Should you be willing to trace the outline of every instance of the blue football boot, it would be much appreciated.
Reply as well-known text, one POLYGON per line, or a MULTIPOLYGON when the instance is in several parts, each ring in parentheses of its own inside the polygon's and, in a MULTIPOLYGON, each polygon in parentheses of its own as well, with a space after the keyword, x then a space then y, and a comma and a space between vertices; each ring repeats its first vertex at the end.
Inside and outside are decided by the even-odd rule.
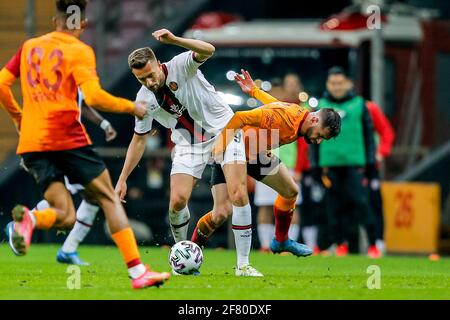
POLYGON ((293 254, 298 257, 305 257, 310 255, 313 253, 312 249, 307 246, 303 244, 301 244, 291 239, 287 239, 287 240, 283 242, 279 242, 274 238, 273 238, 270 245, 270 248, 274 254, 275 253, 289 252, 293 254))
POLYGON ((77 252, 71 253, 66 253, 61 250, 59 250, 56 257, 57 262, 62 263, 76 265, 83 266, 87 266, 90 264, 86 262, 82 260, 81 260, 77 252))

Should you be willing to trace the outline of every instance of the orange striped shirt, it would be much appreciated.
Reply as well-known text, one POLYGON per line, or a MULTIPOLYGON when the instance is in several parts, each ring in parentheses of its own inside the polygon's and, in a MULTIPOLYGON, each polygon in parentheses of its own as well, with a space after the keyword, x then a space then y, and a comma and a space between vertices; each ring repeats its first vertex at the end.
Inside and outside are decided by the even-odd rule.
POLYGON ((257 116, 253 120, 249 119, 244 119, 245 123, 252 123, 252 125, 247 125, 243 127, 245 138, 245 144, 247 159, 252 159, 259 153, 275 149, 282 145, 294 142, 301 136, 300 131, 301 126, 309 111, 302 108, 297 104, 278 102, 273 102, 255 110, 251 111, 245 117, 252 116, 257 116), (256 120, 260 125, 254 125, 256 120), (258 112, 260 115, 256 115, 258 112))
POLYGON ((27 40, 17 54, 20 58, 18 64, 10 65, 8 69, 16 76, 20 75, 23 100, 23 111, 20 137, 17 150, 18 154, 32 152, 68 150, 90 145, 91 141, 84 127, 80 121, 80 111, 77 101, 77 87, 85 82, 93 80, 98 81, 95 58, 92 48, 85 44, 75 37, 61 32, 52 32, 42 36, 27 40))
POLYGON ((259 108, 249 111, 237 112, 222 132, 214 148, 213 154, 217 155, 223 152, 233 137, 235 130, 239 129, 243 129, 245 138, 245 144, 247 159, 254 159, 259 153, 269 151, 277 148, 282 145, 294 142, 301 136, 301 128, 309 112, 308 110, 295 103, 280 102, 275 98, 259 89, 255 87, 252 91, 251 95, 266 104, 259 108))

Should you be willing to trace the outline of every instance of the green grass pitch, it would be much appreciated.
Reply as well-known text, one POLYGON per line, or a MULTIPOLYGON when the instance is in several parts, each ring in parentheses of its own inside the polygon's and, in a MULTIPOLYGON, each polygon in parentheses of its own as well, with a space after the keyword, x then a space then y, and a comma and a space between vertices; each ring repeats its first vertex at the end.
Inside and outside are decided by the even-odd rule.
MULTIPOLYGON (((300 258, 252 252, 251 261, 258 270, 266 275, 262 278, 239 278, 234 276, 235 251, 230 250, 204 250, 204 260, 200 276, 181 276, 173 277, 161 287, 137 291, 132 289, 118 250, 112 246, 82 246, 79 251, 83 259, 91 262, 91 266, 81 267, 80 280, 80 289, 68 289, 67 282, 72 283, 66 265, 57 264, 54 258, 59 247, 55 245, 33 245, 26 257, 15 257, 5 243, 0 248, 0 299, 165 299, 172 300, 211 299, 226 300, 249 299, 293 300, 302 299, 450 299, 450 258, 443 258, 438 261, 431 261, 424 257, 386 257, 379 260, 371 260, 363 256, 351 256, 343 258, 327 257, 316 257, 300 258), (372 264, 380 268, 380 289, 367 289, 368 278, 373 274, 366 273, 372 264)), ((167 248, 141 247, 140 251, 144 262, 159 271, 169 271, 167 248)))

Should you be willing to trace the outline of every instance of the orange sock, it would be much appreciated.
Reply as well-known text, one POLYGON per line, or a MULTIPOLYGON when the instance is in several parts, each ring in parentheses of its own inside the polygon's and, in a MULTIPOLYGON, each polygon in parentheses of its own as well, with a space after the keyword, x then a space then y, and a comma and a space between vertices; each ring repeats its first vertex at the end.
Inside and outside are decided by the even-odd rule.
POLYGON ((113 234, 112 233, 112 238, 119 249, 122 255, 125 262, 129 268, 133 267, 141 263, 140 256, 134 234, 131 228, 129 227, 113 234))
POLYGON ((35 217, 36 221, 36 226, 34 226, 38 229, 51 229, 54 224, 56 220, 57 216, 57 212, 52 208, 48 208, 46 209, 40 210, 36 210, 32 213, 35 217))
POLYGON ((212 220, 212 212, 208 212, 208 213, 201 217, 197 224, 197 228, 201 233, 203 236, 208 237, 215 231, 217 227, 216 225, 212 220))
POLYGON ((274 204, 275 229, 275 236, 277 241, 282 242, 286 241, 288 238, 288 233, 290 225, 292 220, 293 212, 295 208, 296 198, 289 198, 291 199, 284 198, 278 195, 274 204))
POLYGON ((275 201, 274 206, 283 211, 287 211, 295 209, 296 203, 295 205, 296 201, 297 198, 283 198, 282 196, 278 195, 275 201))

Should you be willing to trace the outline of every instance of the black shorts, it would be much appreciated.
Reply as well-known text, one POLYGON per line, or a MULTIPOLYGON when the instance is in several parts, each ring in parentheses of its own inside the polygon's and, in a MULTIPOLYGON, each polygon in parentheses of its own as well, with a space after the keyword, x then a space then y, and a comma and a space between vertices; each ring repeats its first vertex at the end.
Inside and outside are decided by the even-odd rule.
POLYGON ((22 154, 23 162, 26 170, 33 176, 43 194, 52 182, 60 182, 64 183, 64 176, 67 176, 71 184, 77 184, 86 185, 101 174, 106 168, 103 161, 91 145, 71 150, 43 152, 34 152, 22 154))
MULTIPOLYGON (((271 153, 268 154, 260 155, 255 162, 247 162, 247 174, 258 181, 262 180, 280 164, 280 159, 271 153)), ((216 163, 212 165, 211 172, 211 178, 210 182, 212 186, 226 182, 222 168, 220 164, 216 163)))

